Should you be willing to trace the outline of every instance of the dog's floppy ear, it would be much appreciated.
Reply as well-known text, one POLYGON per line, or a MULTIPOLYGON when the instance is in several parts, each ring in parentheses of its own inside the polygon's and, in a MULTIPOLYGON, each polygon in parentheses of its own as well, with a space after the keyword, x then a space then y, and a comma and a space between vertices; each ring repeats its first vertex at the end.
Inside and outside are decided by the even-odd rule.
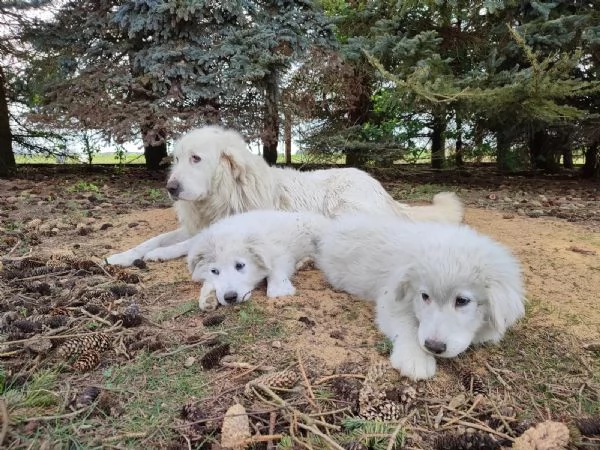
POLYGON ((235 180, 242 180, 244 177, 246 172, 243 161, 240 161, 236 156, 235 151, 225 149, 221 155, 224 164, 226 169, 229 170, 235 180))
POLYGON ((269 272, 271 269, 269 262, 266 257, 265 252, 265 244, 262 240, 255 238, 249 238, 246 243, 248 251, 251 257, 258 267, 262 270, 269 272))
POLYGON ((412 267, 402 267, 394 271, 393 275, 389 278, 383 293, 386 296, 391 296, 392 300, 400 302, 405 301, 409 301, 408 297, 409 297, 413 290, 414 272, 412 267))
POLYGON ((507 280, 494 280, 490 282, 487 287, 491 322, 495 330, 501 335, 505 334, 506 329, 512 325, 525 314, 524 303, 524 294, 520 279, 516 278, 512 283, 507 280))
POLYGON ((199 274, 200 270, 207 264, 210 251, 210 243, 208 238, 202 234, 196 237, 195 237, 191 245, 187 260, 188 264, 188 269, 191 274, 194 281, 203 281, 199 274))

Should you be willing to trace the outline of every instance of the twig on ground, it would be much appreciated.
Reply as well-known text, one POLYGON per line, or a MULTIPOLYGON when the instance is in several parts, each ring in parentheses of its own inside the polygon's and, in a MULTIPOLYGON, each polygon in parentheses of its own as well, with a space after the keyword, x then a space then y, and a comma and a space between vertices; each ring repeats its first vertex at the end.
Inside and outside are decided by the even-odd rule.
POLYGON ((389 439, 388 443, 387 450, 393 450, 395 446, 395 442, 398 434, 401 430, 405 423, 409 420, 416 414, 416 410, 413 410, 412 412, 400 420, 397 425, 389 439))
POLYGON ((336 450, 344 450, 344 448, 338 444, 329 436, 323 433, 317 428, 313 426, 306 425, 298 421, 297 426, 310 432, 320 437, 332 448, 336 450))
POLYGON ((107 333, 115 331, 121 328, 122 321, 118 321, 111 327, 107 329, 95 331, 91 331, 86 333, 82 333, 62 335, 38 335, 31 338, 24 339, 4 342, 5 345, 10 345, 26 343, 32 342, 41 339, 67 339, 86 336, 91 335, 107 333))
POLYGON ((91 313, 86 310, 82 307, 77 309, 79 310, 78 311, 84 315, 94 320, 104 324, 110 327, 114 324, 110 322, 109 321, 91 313))
POLYGON ((332 379, 341 378, 354 378, 363 379, 367 378, 364 375, 360 374, 336 374, 327 376, 320 378, 313 383, 313 385, 319 385, 323 383, 332 379))
POLYGON ((512 390, 512 386, 509 385, 503 378, 500 374, 499 371, 494 368, 486 361, 485 364, 486 368, 495 375, 498 380, 507 390, 512 390))
POLYGON ((57 415, 47 416, 42 416, 26 418, 25 420, 30 422, 37 421, 49 421, 68 418, 75 417, 80 414, 88 410, 90 407, 86 407, 69 413, 57 415))

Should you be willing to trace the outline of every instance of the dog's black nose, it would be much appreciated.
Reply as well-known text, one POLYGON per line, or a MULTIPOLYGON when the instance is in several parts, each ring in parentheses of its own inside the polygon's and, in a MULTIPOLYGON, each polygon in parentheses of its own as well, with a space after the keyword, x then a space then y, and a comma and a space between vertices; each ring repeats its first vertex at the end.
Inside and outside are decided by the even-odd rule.
POLYGON ((236 292, 231 291, 224 293, 224 299, 226 303, 235 303, 237 300, 238 296, 236 292))
POLYGON ((445 352, 447 347, 445 343, 439 341, 433 340, 428 340, 430 339, 426 340, 425 339, 424 347, 425 345, 426 349, 435 354, 441 354, 445 352))
POLYGON ((171 196, 176 198, 179 193, 181 189, 181 187, 178 181, 176 180, 171 180, 167 183, 166 187, 168 191, 171 196))

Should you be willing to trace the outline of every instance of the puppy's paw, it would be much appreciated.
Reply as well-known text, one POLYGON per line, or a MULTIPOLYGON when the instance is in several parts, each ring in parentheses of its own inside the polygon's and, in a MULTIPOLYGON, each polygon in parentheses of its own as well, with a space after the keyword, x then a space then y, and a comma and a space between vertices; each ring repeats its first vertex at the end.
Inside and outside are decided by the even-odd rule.
POLYGON ((145 254, 143 258, 146 261, 161 261, 165 259, 164 256, 163 251, 160 247, 156 249, 152 250, 145 254))
POLYGON ((277 283, 271 282, 273 281, 268 282, 267 289, 267 296, 271 298, 276 297, 294 295, 296 291, 294 287, 289 279, 285 279, 277 283))
POLYGON ((434 357, 417 348, 412 351, 406 348, 397 348, 394 344, 394 349, 390 357, 391 365, 398 370, 403 375, 414 380, 427 379, 433 377, 436 371, 436 361, 434 357))
POLYGON ((105 260, 107 264, 112 265, 127 267, 132 266, 134 261, 142 256, 131 250, 123 252, 115 254, 108 257, 105 260))
POLYGON ((213 289, 201 289, 198 304, 200 311, 214 311, 218 306, 218 302, 217 298, 216 293, 213 289))

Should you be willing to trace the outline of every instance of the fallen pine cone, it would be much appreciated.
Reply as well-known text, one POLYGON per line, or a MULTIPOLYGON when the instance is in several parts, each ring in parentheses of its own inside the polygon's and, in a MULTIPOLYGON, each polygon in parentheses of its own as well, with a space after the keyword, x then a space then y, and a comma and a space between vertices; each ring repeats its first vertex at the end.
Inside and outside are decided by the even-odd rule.
POLYGON ((96 399, 100 393, 101 389, 97 387, 93 386, 87 386, 82 392, 78 394, 75 400, 75 404, 74 405, 76 409, 81 409, 85 407, 90 406, 96 399))
POLYGON ((206 317, 202 320, 202 324, 206 327, 215 326, 220 324, 225 320, 226 316, 218 314, 214 314, 206 317))
POLYGON ((485 395, 489 392, 484 381, 479 374, 469 371, 464 371, 460 376, 462 384, 466 391, 471 393, 474 395, 480 394, 485 395))
POLYGON ((244 392, 247 397, 253 396, 253 391, 252 387, 256 385, 263 385, 270 388, 276 388, 291 389, 297 384, 298 378, 297 373, 290 369, 287 369, 282 371, 264 374, 248 382, 245 386, 244 392))
POLYGON ((596 436, 600 436, 600 416, 595 416, 595 417, 579 419, 575 421, 576 428, 577 427, 582 435, 588 437, 596 436))
POLYGON ((99 364, 100 360, 100 354, 96 351, 88 351, 81 354, 76 361, 72 365, 73 370, 80 372, 86 372, 92 370, 99 364))
POLYGON ((108 336, 102 333, 94 334, 73 338, 66 341, 58 348, 58 356, 64 359, 71 358, 69 357, 90 351, 102 352, 110 348, 110 342, 108 336))
POLYGON ((463 433, 459 434, 453 433, 446 433, 436 438, 434 442, 434 448, 437 450, 454 450, 481 449, 492 450, 501 448, 501 444, 489 435, 490 434, 479 432, 473 432, 471 433, 463 433))
POLYGON ((206 370, 211 369, 215 367, 219 364, 221 358, 226 355, 230 354, 230 345, 227 343, 218 346, 208 351, 200 360, 200 364, 202 368, 206 370))
POLYGON ((519 450, 566 450, 569 443, 569 429, 564 423, 551 421, 545 421, 527 430, 519 437, 515 439, 512 448, 519 450))
POLYGON ((227 411, 224 417, 221 433, 221 447, 227 449, 242 449, 246 447, 246 445, 241 444, 251 437, 249 420, 245 408, 240 404, 233 404, 227 411))

